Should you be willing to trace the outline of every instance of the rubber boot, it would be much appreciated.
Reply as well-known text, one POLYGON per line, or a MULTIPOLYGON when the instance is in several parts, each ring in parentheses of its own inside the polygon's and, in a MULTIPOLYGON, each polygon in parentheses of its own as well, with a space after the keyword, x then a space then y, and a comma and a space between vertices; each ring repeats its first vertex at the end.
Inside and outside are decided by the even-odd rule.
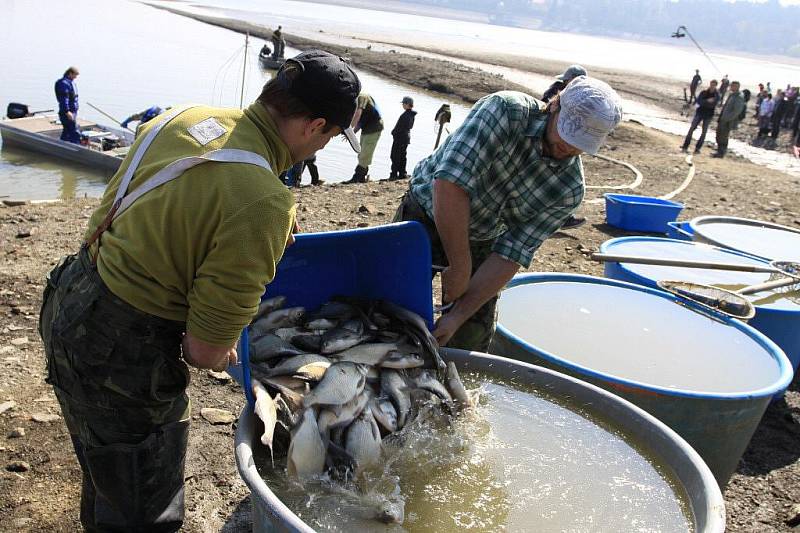
POLYGON ((312 180, 311 183, 313 185, 322 185, 325 181, 320 179, 318 170, 317 166, 313 163, 307 163, 306 166, 309 171, 312 180))
POLYGON ((352 178, 345 183, 367 183, 367 177, 368 167, 364 167, 357 165, 354 172, 352 178))

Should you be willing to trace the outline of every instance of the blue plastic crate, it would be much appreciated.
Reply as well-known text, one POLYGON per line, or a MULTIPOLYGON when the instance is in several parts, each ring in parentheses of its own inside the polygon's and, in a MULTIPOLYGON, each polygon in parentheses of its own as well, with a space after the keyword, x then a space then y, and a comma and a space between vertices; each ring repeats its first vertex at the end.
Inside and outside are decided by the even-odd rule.
POLYGON ((683 208, 683 204, 676 202, 652 197, 632 195, 610 194, 605 194, 606 220, 608 224, 628 231, 666 233, 668 228, 667 223, 675 221, 683 208))
MULTIPOLYGON (((337 295, 389 300, 418 314, 432 327, 433 320, 430 243, 424 227, 416 222, 403 222, 376 227, 332 232, 302 234, 296 235, 296 242, 288 248, 278 266, 275 278, 267 287, 262 299, 280 295, 287 296, 286 307, 302 306, 313 310, 337 295)), ((249 402, 254 403, 250 383, 248 338, 246 328, 240 339, 239 350, 240 364, 227 371, 242 385, 249 402)))

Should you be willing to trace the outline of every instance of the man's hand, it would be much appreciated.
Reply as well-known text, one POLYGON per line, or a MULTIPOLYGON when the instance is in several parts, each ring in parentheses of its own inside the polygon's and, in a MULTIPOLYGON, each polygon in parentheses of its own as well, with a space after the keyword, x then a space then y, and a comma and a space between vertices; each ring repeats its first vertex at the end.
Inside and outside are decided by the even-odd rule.
POLYGON ((183 357, 188 364, 197 368, 207 369, 211 369, 215 371, 223 371, 227 368, 228 364, 236 364, 238 360, 238 355, 235 346, 227 347, 210 344, 195 337, 190 333, 187 332, 182 341, 183 357))
POLYGON ((795 157, 798 158, 800 158, 800 145, 795 145, 793 148, 793 152, 795 157))
POLYGON ((463 324, 466 320, 466 317, 464 317, 459 313, 452 311, 440 317, 436 324, 432 334, 436 339, 440 347, 445 346, 456 332, 463 324))
POLYGON ((448 303, 453 302, 463 295, 467 290, 471 276, 471 269, 470 265, 453 265, 446 268, 442 273, 442 279, 443 303, 448 303))
POLYGON ((74 121, 74 114, 72 112, 68 111, 66 113, 67 118, 74 121))

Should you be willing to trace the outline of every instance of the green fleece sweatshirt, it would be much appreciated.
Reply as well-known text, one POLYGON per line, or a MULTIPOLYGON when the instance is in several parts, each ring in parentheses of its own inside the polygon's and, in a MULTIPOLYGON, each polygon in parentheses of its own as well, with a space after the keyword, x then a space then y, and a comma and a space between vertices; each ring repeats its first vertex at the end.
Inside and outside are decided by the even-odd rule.
MULTIPOLYGON (((99 274, 112 292, 136 308, 155 316, 186 323, 187 331, 203 341, 220 346, 230 346, 255 313, 266 285, 272 280, 294 222, 295 208, 292 195, 276 176, 291 166, 291 156, 268 112, 256 102, 245 110, 196 107, 181 113, 162 129, 148 149, 133 177, 129 192, 172 161, 222 148, 249 150, 264 157, 272 167, 273 173, 251 164, 207 162, 187 170, 183 175, 143 195, 118 217, 103 235, 97 262, 99 274), (199 135, 205 146, 193 136, 190 127, 212 117, 219 126, 199 135)), ((109 211, 124 173, 131 160, 129 155, 111 180, 100 205, 91 218, 86 235, 87 239, 109 211)), ((164 114, 145 124, 131 150, 132 155, 148 130, 165 118, 164 114)))

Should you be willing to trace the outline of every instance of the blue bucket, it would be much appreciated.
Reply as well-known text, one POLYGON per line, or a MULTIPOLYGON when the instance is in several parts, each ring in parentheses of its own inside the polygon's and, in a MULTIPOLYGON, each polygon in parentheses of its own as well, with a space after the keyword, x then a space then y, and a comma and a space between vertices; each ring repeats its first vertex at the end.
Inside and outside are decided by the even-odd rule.
POLYGON ((773 396, 786 389, 792 378, 791 365, 781 349, 760 332, 737 320, 718 314, 700 313, 701 307, 684 303, 669 293, 615 280, 568 274, 529 274, 516 276, 501 294, 497 329, 490 348, 491 353, 551 368, 597 385, 625 398, 660 419, 685 439, 705 460, 720 486, 724 487, 735 469, 773 396), (731 373, 728 382, 720 379, 719 359, 727 361, 732 370, 757 368, 758 372, 731 373), (688 361, 686 367, 676 367, 678 358, 688 361))
MULTIPOLYGON (((647 256, 688 260, 717 262, 761 266, 768 266, 767 262, 744 253, 699 243, 677 241, 652 237, 623 237, 605 241, 600 248, 601 253, 636 256, 647 256)), ((769 274, 626 263, 606 262, 604 273, 606 277, 655 288, 659 280, 679 280, 702 284, 736 288, 762 283, 770 278, 769 274)), ((756 308, 756 316, 747 323, 763 333, 780 347, 786 354, 795 373, 800 365, 800 305, 779 296, 779 291, 769 291, 748 297, 756 308)))
MULTIPOLYGON (((337 295, 388 300, 418 314, 432 327, 433 321, 430 243, 424 227, 416 222, 403 222, 376 227, 332 232, 301 234, 296 236, 296 242, 287 249, 278 266, 275 278, 268 286, 262 299, 281 295, 287 298, 286 307, 300 306, 313 310, 337 295)), ((242 385, 249 402, 253 406, 249 367, 249 340, 246 327, 242 333, 239 344, 240 364, 227 371, 242 385)))
POLYGON ((680 203, 647 196, 628 195, 605 193, 606 220, 608 224, 624 230, 638 232, 666 233, 668 229, 667 224, 676 220, 684 206, 680 203))

